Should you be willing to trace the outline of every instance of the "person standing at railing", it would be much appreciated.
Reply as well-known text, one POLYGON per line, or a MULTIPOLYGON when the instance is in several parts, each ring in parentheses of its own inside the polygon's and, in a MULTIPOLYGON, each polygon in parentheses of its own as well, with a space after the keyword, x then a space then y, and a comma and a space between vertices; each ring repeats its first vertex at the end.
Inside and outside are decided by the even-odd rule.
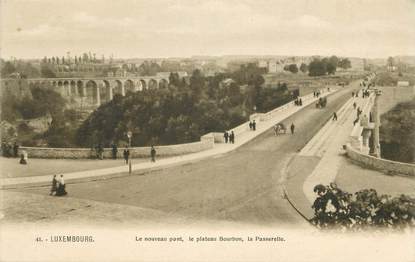
POLYGON ((253 126, 252 122, 250 120, 249 125, 250 130, 252 130, 253 126))
POLYGON ((253 131, 256 131, 256 124, 255 120, 253 120, 252 125, 253 131))
POLYGON ((127 165, 128 163, 130 152, 128 146, 124 149, 123 153, 124 159, 126 163, 127 165))
POLYGON ((230 143, 234 144, 235 140, 235 135, 233 131, 232 130, 229 136, 230 143))
POLYGON ((292 135, 293 133, 294 135, 295 126, 293 122, 290 127, 292 135))
POLYGON ((229 143, 228 142, 229 135, 227 131, 225 131, 224 136, 225 143, 229 143))
POLYGON ((151 145, 151 162, 155 162, 156 151, 153 145, 151 145))

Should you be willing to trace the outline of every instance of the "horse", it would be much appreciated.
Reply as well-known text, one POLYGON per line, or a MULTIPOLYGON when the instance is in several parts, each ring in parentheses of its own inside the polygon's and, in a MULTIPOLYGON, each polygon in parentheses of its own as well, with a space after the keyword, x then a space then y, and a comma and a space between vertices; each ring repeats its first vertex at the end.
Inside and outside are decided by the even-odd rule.
POLYGON ((286 131, 286 127, 282 124, 276 124, 274 127, 274 135, 276 136, 282 133, 284 133, 285 135, 286 131))

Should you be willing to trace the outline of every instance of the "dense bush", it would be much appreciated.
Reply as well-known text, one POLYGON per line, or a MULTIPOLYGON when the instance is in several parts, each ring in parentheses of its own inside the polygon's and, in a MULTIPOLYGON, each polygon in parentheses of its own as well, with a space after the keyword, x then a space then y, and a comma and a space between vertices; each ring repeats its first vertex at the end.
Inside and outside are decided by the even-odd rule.
POLYGON ((312 207, 314 210, 315 214, 311 221, 317 227, 323 229, 338 229, 356 231, 372 228, 376 229, 383 228, 402 229, 415 226, 415 199, 402 195, 398 197, 392 197, 388 195, 378 195, 375 189, 367 189, 359 191, 353 194, 343 191, 333 183, 329 186, 319 185, 315 186, 314 191, 318 196, 312 207))
POLYGON ((415 163, 415 98, 411 101, 398 104, 393 109, 382 115, 381 120, 380 134, 381 142, 381 153, 382 157, 391 160, 410 163, 415 163))
POLYGON ((205 77, 196 69, 190 78, 189 84, 180 80, 177 75, 171 74, 169 88, 144 90, 138 93, 131 93, 124 97, 115 96, 113 100, 97 109, 82 125, 78 130, 76 138, 79 145, 88 147, 98 143, 108 145, 113 142, 120 143, 126 143, 126 134, 129 130, 133 132, 132 145, 137 146, 156 144, 173 144, 197 141, 201 135, 214 131, 219 132, 229 129, 247 120, 249 115, 255 111, 267 111, 287 102, 293 98, 285 86, 277 89, 266 89, 261 86, 264 82, 259 69, 250 65, 230 75, 220 74, 213 77, 205 77), (241 85, 247 85, 242 92, 241 85), (238 80, 233 81, 230 77, 238 80))

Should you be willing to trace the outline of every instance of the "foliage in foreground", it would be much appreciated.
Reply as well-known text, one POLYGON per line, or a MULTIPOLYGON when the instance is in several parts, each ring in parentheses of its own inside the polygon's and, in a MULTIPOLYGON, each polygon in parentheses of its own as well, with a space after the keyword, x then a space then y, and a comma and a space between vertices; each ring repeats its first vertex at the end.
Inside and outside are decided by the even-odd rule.
POLYGON ((315 215, 311 220, 312 224, 322 229, 338 229, 356 231, 372 228, 376 229, 383 228, 402 229, 415 226, 415 199, 405 195, 401 195, 398 197, 392 197, 388 195, 378 195, 375 189, 367 189, 359 191, 354 194, 351 194, 338 188, 333 182, 330 186, 319 185, 315 186, 314 191, 318 196, 312 207, 315 211, 315 215))

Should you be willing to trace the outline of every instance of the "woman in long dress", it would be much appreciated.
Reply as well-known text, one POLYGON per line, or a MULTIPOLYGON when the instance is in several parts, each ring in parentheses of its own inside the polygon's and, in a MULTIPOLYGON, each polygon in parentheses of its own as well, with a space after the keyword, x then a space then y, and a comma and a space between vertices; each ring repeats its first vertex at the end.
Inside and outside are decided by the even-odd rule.
POLYGON ((61 175, 59 181, 58 187, 57 189, 56 196, 62 196, 67 194, 66 190, 65 189, 66 186, 63 178, 63 175, 61 175))
POLYGON ((52 182, 52 186, 51 190, 50 195, 53 195, 55 193, 56 195, 57 191, 57 186, 58 182, 56 178, 56 174, 55 176, 54 174, 52 182))

